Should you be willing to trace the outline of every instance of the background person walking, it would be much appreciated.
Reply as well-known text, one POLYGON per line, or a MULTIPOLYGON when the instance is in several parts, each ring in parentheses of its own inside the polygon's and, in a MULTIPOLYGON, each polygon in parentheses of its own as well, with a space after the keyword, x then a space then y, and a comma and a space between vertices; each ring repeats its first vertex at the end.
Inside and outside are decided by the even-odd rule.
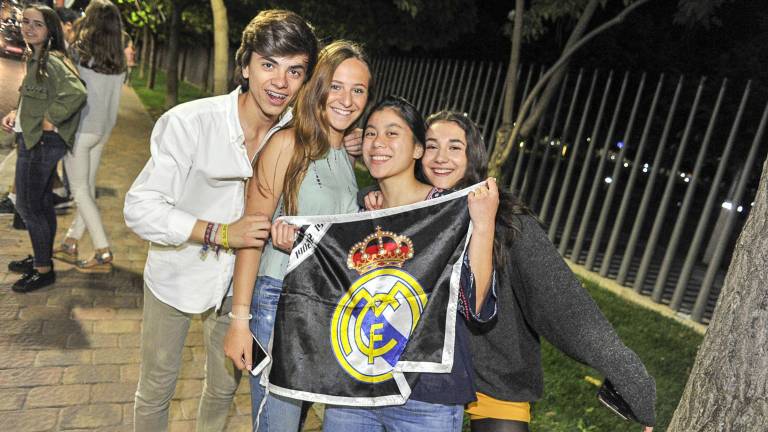
POLYGON ((93 0, 86 9, 85 16, 75 24, 75 40, 71 50, 81 77, 85 81, 88 91, 87 103, 82 113, 73 149, 64 159, 71 190, 77 204, 77 213, 62 244, 55 252, 54 258, 77 264, 77 269, 84 272, 109 272, 112 268, 113 257, 96 202, 95 181, 102 152, 116 122, 121 88, 125 75, 126 64, 122 42, 122 22, 118 8, 108 0, 93 0), (95 252, 90 260, 78 260, 77 243, 87 229, 90 234, 95 252))

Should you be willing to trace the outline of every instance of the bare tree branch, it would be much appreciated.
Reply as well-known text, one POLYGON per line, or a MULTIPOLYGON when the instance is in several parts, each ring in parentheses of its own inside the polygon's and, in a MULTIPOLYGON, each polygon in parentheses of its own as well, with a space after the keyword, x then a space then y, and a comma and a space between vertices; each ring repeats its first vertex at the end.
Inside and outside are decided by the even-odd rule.
POLYGON ((520 134, 522 124, 525 120, 528 112, 537 96, 542 90, 550 78, 569 60, 571 56, 583 46, 599 34, 620 23, 625 19, 627 15, 650 0, 639 0, 631 4, 610 20, 604 23, 591 31, 565 51, 554 65, 547 70, 528 95, 526 99, 523 103, 519 111, 511 133, 503 145, 497 145, 491 156, 489 166, 489 172, 491 176, 499 176, 501 167, 509 155, 520 134))

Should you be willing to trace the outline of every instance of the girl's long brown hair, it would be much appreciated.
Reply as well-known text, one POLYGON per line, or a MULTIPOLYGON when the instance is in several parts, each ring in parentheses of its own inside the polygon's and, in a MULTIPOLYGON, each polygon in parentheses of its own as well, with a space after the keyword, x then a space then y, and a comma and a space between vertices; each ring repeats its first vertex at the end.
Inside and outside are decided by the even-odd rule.
MULTIPOLYGON (((288 166, 283 185, 283 199, 284 213, 288 215, 296 215, 298 210, 298 195, 300 187, 309 166, 310 162, 325 157, 330 149, 329 135, 330 127, 324 113, 333 76, 336 69, 344 61, 351 58, 359 60, 368 66, 368 62, 362 48, 357 44, 347 41, 339 40, 328 45, 320 52, 315 70, 311 77, 298 93, 297 100, 294 110, 293 129, 295 136, 294 152, 288 166)), ((371 75, 368 85, 368 93, 370 96, 373 84, 371 75)))
POLYGON ((85 11, 85 16, 75 23, 75 33, 74 54, 78 62, 83 66, 103 74, 118 74, 126 71, 126 63, 123 42, 123 27, 120 12, 116 5, 108 0, 92 0, 85 11))

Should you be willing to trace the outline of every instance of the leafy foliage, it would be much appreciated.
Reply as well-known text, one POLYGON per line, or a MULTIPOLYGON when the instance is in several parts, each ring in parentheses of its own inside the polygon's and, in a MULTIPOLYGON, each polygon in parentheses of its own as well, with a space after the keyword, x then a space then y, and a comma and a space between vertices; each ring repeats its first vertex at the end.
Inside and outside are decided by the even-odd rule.
POLYGON ((726 3, 732 2, 735 0, 679 0, 678 5, 678 11, 674 18, 675 23, 691 27, 699 24, 708 29, 713 26, 721 26, 722 22, 715 14, 719 7, 726 3))
POLYGON ((477 15, 478 2, 471 0, 437 0, 428 2, 417 0, 374 0, 363 2, 351 0, 334 0, 322 2, 307 0, 270 1, 270 6, 284 8, 295 11, 310 21, 315 27, 320 37, 326 40, 341 38, 350 39, 364 43, 369 51, 383 51, 390 47, 395 47, 406 52, 415 48, 431 49, 443 47, 450 42, 458 40, 461 35, 473 31, 478 22, 477 15))
MULTIPOLYGON (((524 10, 523 37, 525 41, 532 41, 537 40, 544 36, 550 28, 564 21, 567 22, 575 21, 581 14, 589 0, 532 0, 528 9, 524 10)), ((514 14, 518 12, 513 10, 508 17, 511 24, 514 14)), ((507 25, 506 32, 511 35, 511 25, 507 25)), ((600 4, 603 8, 608 0, 600 0, 600 4)))
POLYGON ((131 26, 140 28, 148 25, 153 32, 157 32, 158 28, 166 21, 167 14, 169 6, 165 1, 159 0, 115 0, 122 13, 124 21, 131 26))

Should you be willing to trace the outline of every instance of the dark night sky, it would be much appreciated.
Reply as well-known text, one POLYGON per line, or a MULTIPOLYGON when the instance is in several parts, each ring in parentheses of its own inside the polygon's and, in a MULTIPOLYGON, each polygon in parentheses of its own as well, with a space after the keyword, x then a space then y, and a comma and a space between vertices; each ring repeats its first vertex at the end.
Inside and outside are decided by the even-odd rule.
MULTIPOLYGON (((724 76, 744 80, 750 77, 768 83, 768 8, 768 2, 753 0, 739 0, 723 5, 715 16, 723 23, 708 28, 701 26, 690 28, 675 24, 673 20, 678 1, 666 0, 654 0, 630 14, 624 22, 594 39, 575 56, 574 63, 579 66, 639 70, 720 77, 724 76)), ((430 53, 441 57, 448 57, 507 60, 509 53, 509 43, 502 31, 511 2, 498 0, 481 1, 480 19, 475 32, 441 50, 430 53)), ((572 25, 568 23, 559 30, 553 29, 537 42, 524 44, 522 61, 551 64, 557 57, 572 25)), ((591 29, 620 12, 622 1, 612 0, 606 8, 598 11, 591 24, 591 29)), ((425 52, 411 53, 421 56, 425 52)))

